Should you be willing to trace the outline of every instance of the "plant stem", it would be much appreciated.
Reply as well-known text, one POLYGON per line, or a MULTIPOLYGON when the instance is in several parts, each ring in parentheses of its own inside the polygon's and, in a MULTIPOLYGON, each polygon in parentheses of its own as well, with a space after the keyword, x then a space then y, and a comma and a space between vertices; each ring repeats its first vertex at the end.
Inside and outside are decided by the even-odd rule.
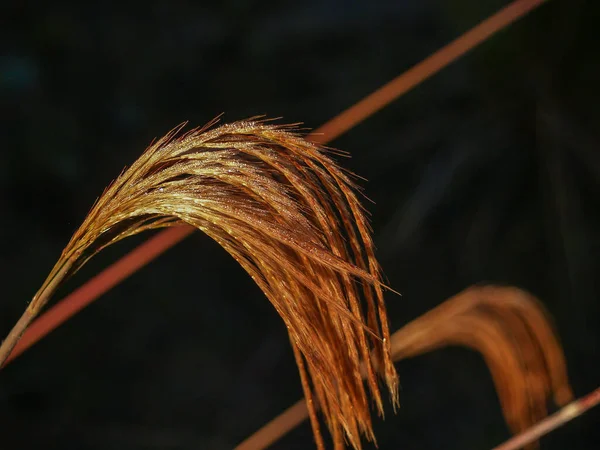
POLYGON ((496 447, 492 450, 517 450, 532 442, 537 440, 542 436, 548 433, 581 415, 591 408, 600 403, 600 387, 583 397, 570 403, 554 414, 548 417, 522 433, 510 439, 499 446, 496 447))
POLYGON ((2 367, 26 329, 35 317, 35 313, 28 308, 27 308, 21 317, 14 326, 0 346, 0 367, 2 367))
POLYGON ((37 316, 40 311, 54 293, 59 285, 69 273, 72 268, 76 258, 73 254, 71 257, 61 257, 52 270, 42 286, 33 298, 33 299, 21 317, 11 330, 6 338, 0 346, 0 368, 4 365, 16 345, 19 341, 29 325, 37 316))
POLYGON ((271 445, 305 420, 308 416, 308 411, 305 399, 303 398, 274 419, 241 443, 236 446, 234 450, 250 450, 265 449, 271 445))

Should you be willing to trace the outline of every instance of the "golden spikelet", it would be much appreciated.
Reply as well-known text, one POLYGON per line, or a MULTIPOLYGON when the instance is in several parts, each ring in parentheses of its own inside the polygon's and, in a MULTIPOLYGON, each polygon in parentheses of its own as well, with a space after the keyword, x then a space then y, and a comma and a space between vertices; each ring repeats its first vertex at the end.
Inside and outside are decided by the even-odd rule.
POLYGON ((293 127, 273 125, 265 121, 251 120, 215 127, 213 121, 205 127, 178 136, 181 126, 152 145, 106 189, 65 248, 59 261, 29 307, 33 316, 39 311, 59 282, 103 248, 124 238, 147 230, 186 224, 196 227, 214 239, 241 264, 262 290, 284 320, 296 357, 318 447, 324 448, 315 411, 320 407, 338 448, 343 447, 344 437, 357 449, 361 448, 360 434, 374 440, 369 409, 371 396, 381 414, 382 404, 375 367, 379 367, 395 403, 397 396, 397 376, 390 356, 390 341, 379 267, 375 257, 368 223, 350 176, 336 165, 324 149, 302 138, 293 127))
POLYGON ((564 355, 541 303, 532 295, 516 287, 500 286, 472 286, 406 325, 391 335, 392 355, 395 361, 419 355, 444 346, 457 345, 468 347, 481 353, 492 375, 507 424, 515 434, 527 429, 547 415, 547 401, 551 396, 557 405, 562 406, 573 400, 573 396, 568 380, 564 355))

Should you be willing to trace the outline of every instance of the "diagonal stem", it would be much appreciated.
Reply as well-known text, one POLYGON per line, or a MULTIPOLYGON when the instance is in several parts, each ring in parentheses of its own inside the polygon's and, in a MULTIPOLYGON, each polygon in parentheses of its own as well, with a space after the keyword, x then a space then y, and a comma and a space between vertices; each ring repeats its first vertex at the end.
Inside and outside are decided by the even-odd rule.
MULTIPOLYGON (((554 414, 539 422, 535 425, 491 450, 518 450, 583 414, 590 409, 600 404, 600 387, 589 394, 570 403, 554 414)), ((268 447, 301 423, 309 416, 304 399, 301 399, 258 431, 238 445, 234 450, 260 450, 268 447)))
POLYGON ((302 398, 292 406, 261 428, 259 432, 255 433, 234 448, 234 450, 254 450, 267 448, 285 435, 289 430, 293 429, 302 423, 308 416, 308 410, 306 400, 302 398))
POLYGON ((502 444, 491 450, 517 450, 537 440, 541 437, 558 428, 589 410, 600 403, 600 387, 585 396, 570 403, 554 414, 541 421, 532 427, 520 434, 515 436, 502 444))
POLYGON ((314 141, 321 143, 335 139, 383 108, 402 95, 455 61, 486 40, 549 0, 516 0, 486 19, 434 53, 361 100, 329 121, 316 131, 313 136, 314 141))
MULTIPOLYGON (((90 303, 96 298, 103 294, 147 264, 159 255, 194 232, 195 228, 188 226, 178 226, 162 231, 152 237, 125 256, 92 278, 86 283, 74 291, 64 299, 49 309, 40 317, 32 323, 23 337, 12 350, 9 357, 3 362, 7 364, 90 303)), ((41 308, 38 298, 38 308, 34 316, 35 317, 41 308)))

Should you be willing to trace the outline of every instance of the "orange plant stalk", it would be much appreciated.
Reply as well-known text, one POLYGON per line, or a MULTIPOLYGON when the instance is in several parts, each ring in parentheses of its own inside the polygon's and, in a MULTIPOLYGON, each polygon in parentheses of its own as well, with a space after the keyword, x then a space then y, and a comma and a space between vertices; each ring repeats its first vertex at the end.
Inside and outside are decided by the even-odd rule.
POLYGON ((323 125, 317 132, 322 133, 322 138, 315 136, 312 140, 322 143, 335 139, 383 108, 399 97, 461 57, 478 45, 516 21, 548 0, 516 0, 497 12, 414 66, 323 125))
POLYGON ((557 412, 520 434, 491 450, 516 450, 521 449, 552 431, 564 425, 575 418, 583 414, 590 409, 600 404, 600 387, 585 396, 570 403, 557 412))
POLYGON ((150 262, 165 251, 181 241, 195 231, 193 227, 185 225, 167 229, 155 235, 137 247, 129 253, 93 277, 84 284, 49 309, 32 323, 12 351, 5 364, 9 363, 49 333, 97 298, 150 262))

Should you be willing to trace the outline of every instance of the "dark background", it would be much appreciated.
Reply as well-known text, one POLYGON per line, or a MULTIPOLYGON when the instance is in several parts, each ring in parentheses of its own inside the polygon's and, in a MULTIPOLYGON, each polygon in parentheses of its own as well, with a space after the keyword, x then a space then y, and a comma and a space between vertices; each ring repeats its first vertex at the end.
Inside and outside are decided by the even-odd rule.
MULTIPOLYGON (((0 11, 0 215, 1 335, 8 332, 102 189, 156 137, 185 120, 199 126, 223 111, 225 122, 263 113, 315 128, 502 7, 509 1, 260 1, 239 0, 219 2, 61 3, 3 2, 0 11)), ((391 285, 404 296, 387 295, 393 330, 470 285, 485 281, 518 285, 540 297, 551 312, 563 342, 576 395, 581 396, 599 385, 599 285, 600 105, 599 1, 553 0, 503 32, 331 144, 353 155, 342 163, 365 177, 379 257, 391 285)), ((229 449, 301 397, 301 387, 282 321, 238 264, 208 238, 198 232, 95 302, 0 373, 0 446, 4 449, 229 449)), ((486 449, 509 437, 489 374, 480 356, 459 348, 439 351, 400 363, 402 409, 375 424, 380 449, 486 449)), ((542 449, 600 449, 599 410, 594 410, 543 439, 542 449)), ((60 298, 141 241, 134 237, 103 252, 65 285, 60 298)), ((314 448, 307 422, 272 447, 278 449, 314 448)))

